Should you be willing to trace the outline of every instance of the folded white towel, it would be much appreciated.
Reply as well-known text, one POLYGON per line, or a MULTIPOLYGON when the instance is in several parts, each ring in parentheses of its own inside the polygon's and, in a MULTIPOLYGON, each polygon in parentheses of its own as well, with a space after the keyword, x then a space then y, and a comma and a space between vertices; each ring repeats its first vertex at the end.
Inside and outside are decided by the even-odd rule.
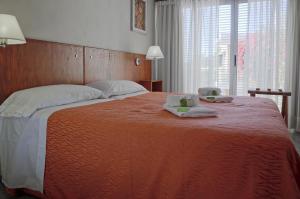
POLYGON ((199 118, 208 117, 215 117, 217 116, 217 112, 216 111, 202 106, 188 107, 171 107, 166 104, 164 105, 164 109, 175 115, 179 117, 201 117, 199 118))
POLYGON ((171 95, 167 96, 166 104, 171 107, 178 107, 182 106, 181 101, 185 99, 186 107, 192 107, 197 105, 199 101, 199 99, 197 95, 171 95))
POLYGON ((204 88, 199 88, 198 91, 199 96, 217 96, 221 95, 221 90, 220 88, 206 87, 202 87, 204 88))
POLYGON ((232 102, 233 98, 234 97, 226 96, 200 96, 199 98, 204 101, 215 103, 228 103, 232 102))

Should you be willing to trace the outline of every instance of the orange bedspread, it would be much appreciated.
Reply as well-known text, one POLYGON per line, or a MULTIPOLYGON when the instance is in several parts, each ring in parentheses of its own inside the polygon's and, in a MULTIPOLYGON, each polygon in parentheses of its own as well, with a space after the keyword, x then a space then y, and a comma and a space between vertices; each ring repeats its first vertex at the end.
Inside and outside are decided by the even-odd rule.
POLYGON ((163 198, 231 199, 242 198, 286 198, 291 199, 300 198, 300 159, 290 139, 284 122, 274 103, 269 100, 261 98, 237 97, 231 104, 213 104, 201 103, 217 110, 219 114, 218 118, 195 119, 181 119, 163 110, 162 106, 165 101, 166 93, 150 93, 144 95, 110 102, 68 109, 56 112, 48 120, 46 165, 44 187, 44 198, 67 199, 111 198, 116 199, 135 198, 148 199, 163 198))

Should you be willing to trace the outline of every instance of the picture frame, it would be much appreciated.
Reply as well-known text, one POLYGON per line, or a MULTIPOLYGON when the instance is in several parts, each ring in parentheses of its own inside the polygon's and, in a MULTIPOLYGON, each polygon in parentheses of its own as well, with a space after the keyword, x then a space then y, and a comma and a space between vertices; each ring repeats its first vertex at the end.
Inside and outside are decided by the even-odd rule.
POLYGON ((144 34, 148 33, 147 32, 147 0, 131 0, 131 29, 132 31, 144 34))

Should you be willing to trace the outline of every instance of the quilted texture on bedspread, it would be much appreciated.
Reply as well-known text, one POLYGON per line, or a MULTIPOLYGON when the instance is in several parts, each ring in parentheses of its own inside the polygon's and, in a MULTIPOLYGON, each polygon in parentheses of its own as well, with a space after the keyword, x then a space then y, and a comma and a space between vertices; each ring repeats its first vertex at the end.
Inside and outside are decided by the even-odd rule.
POLYGON ((145 95, 109 102, 62 110, 55 113, 49 118, 47 134, 47 147, 44 194, 45 198, 65 199, 94 198, 139 198, 143 199, 166 198, 197 198, 213 199, 220 198, 224 199, 241 198, 285 198, 292 199, 300 198, 300 166, 299 157, 290 139, 284 122, 274 103, 269 100, 261 98, 237 97, 231 104, 214 104, 200 103, 217 110, 219 114, 217 118, 195 119, 181 119, 163 110, 162 106, 166 97, 166 93, 150 93, 145 95))

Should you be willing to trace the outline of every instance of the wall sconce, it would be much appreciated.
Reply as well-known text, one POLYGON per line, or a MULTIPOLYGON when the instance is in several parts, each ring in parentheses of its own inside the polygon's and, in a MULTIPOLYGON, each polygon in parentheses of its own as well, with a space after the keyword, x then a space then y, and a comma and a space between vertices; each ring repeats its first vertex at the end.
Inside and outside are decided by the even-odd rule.
POLYGON ((25 44, 27 42, 26 41, 19 25, 15 16, 4 14, 0 14, 0 47, 4 47, 7 45, 25 44))
POLYGON ((137 66, 141 65, 141 60, 138 56, 136 59, 135 57, 135 65, 137 66))

